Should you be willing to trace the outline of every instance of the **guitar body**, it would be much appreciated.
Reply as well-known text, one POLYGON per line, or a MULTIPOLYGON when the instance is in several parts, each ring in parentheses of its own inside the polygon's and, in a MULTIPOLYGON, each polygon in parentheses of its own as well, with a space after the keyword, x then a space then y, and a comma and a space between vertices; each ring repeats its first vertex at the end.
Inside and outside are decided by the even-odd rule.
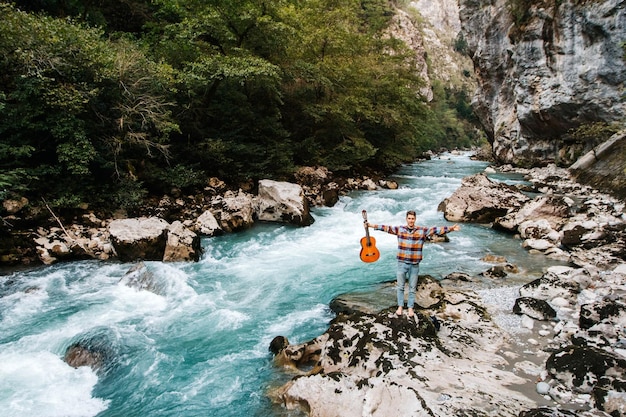
POLYGON ((376 240, 372 237, 367 236, 360 239, 361 246, 360 257, 363 262, 374 262, 378 260, 380 256, 380 251, 375 247, 376 240))
POLYGON ((363 210, 362 213, 364 221, 365 229, 366 236, 360 240, 361 248, 360 255, 361 261, 369 263, 374 262, 378 260, 380 256, 380 252, 375 245, 376 241, 374 237, 370 237, 369 232, 367 225, 367 214, 365 210, 363 210))

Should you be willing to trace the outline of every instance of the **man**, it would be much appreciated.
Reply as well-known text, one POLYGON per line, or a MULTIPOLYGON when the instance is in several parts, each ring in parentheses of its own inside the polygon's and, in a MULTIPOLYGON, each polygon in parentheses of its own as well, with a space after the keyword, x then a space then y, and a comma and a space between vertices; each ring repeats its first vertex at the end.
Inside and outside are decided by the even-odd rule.
POLYGON ((415 293, 418 278, 419 264, 422 259, 422 251, 424 242, 428 237, 436 234, 441 235, 450 232, 460 230, 460 226, 456 224, 450 227, 445 226, 441 227, 427 227, 415 225, 416 217, 415 211, 411 210, 406 213, 407 226, 397 226, 379 225, 367 223, 367 227, 393 234, 397 236, 398 243, 396 289, 397 289, 397 299, 398 307, 396 311, 396 315, 401 316, 403 312, 404 300, 404 291, 407 278, 409 282, 408 291, 408 316, 413 318, 414 314, 415 293))

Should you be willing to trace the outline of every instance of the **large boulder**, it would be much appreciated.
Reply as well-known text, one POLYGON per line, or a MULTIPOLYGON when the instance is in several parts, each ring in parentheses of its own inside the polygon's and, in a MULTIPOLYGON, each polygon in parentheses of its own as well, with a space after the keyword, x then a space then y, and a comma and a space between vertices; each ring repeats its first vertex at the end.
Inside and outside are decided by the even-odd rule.
POLYGON ((530 199, 516 188, 506 184, 492 181, 484 174, 480 173, 463 178, 461 186, 454 193, 439 204, 438 210, 443 212, 446 219, 453 222, 466 222, 489 223, 519 208, 530 199))
POLYGON ((574 202, 570 199, 562 196, 550 195, 542 195, 527 202, 519 209, 495 220, 494 227, 513 232, 517 231, 518 227, 523 223, 530 220, 534 221, 543 220, 548 223, 551 229, 558 230, 565 222, 567 218, 571 216, 571 207, 574 202))
POLYGON ((265 179, 259 181, 259 186, 257 200, 257 216, 260 221, 281 222, 304 226, 312 224, 314 220, 310 213, 307 201, 300 185, 287 182, 282 182, 265 179))
POLYGON ((521 297, 516 299, 513 309, 513 313, 520 315, 524 314, 527 316, 536 320, 546 321, 555 319, 557 315, 556 311, 551 307, 547 301, 528 297, 521 297))
POLYGON ((162 261, 167 239, 168 222, 162 219, 154 217, 149 218, 134 218, 113 220, 109 225, 109 230, 111 241, 120 260, 124 262, 129 262, 137 260, 149 260, 162 261))
POLYGON ((222 229, 216 218, 210 210, 205 210, 196 220, 194 226, 194 230, 199 234, 205 236, 214 236, 223 233, 222 229))
POLYGON ((109 225, 109 232, 111 240, 119 259, 124 262, 130 262, 138 260, 169 261, 177 261, 198 260, 201 250, 199 237, 193 232, 187 229, 178 220, 171 225, 163 219, 155 217, 145 218, 117 219, 112 221, 109 225))
POLYGON ((596 386, 610 384, 610 380, 616 377, 625 375, 626 371, 626 359, 622 356, 599 348, 591 347, 576 346, 571 345, 552 353, 546 362, 546 368, 550 374, 560 382, 569 388, 579 392, 589 393, 593 391, 596 386))
POLYGON ((608 299, 608 298, 597 302, 586 304, 581 306, 580 311, 579 325, 581 329, 590 329, 595 326, 606 323, 615 329, 626 329, 626 304, 618 300, 608 299))
POLYGON ((240 189, 237 193, 229 190, 222 195, 217 196, 211 200, 211 211, 219 223, 221 229, 225 232, 233 232, 239 230, 250 228, 254 222, 254 196, 240 189))
POLYGON ((522 286, 519 291, 521 296, 531 298, 542 300, 550 300, 554 298, 559 297, 569 300, 575 300, 580 290, 580 284, 563 274, 559 274, 550 269, 540 277, 522 286))
POLYGON ((198 261, 202 251, 200 241, 200 237, 195 233, 187 228, 179 221, 175 221, 168 227, 167 240, 162 260, 165 262, 192 261, 198 261))

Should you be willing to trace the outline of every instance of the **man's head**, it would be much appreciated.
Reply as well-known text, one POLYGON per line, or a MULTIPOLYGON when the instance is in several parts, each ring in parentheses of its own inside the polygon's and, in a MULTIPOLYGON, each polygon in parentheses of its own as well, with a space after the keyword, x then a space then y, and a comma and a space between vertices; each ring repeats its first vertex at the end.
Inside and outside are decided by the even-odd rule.
POLYGON ((408 227, 412 228, 415 224, 416 219, 416 215, 415 211, 411 210, 409 210, 406 215, 406 219, 408 227))

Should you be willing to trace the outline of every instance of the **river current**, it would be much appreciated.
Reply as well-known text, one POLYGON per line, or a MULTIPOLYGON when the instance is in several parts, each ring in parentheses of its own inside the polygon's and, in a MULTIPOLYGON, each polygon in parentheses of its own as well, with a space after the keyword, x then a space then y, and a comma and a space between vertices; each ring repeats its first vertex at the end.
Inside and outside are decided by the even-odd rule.
MULTIPOLYGON (((406 211, 413 208, 417 213, 417 224, 429 226, 451 225, 437 209, 438 204, 460 186, 463 177, 485 170, 487 163, 471 160, 468 154, 444 154, 435 159, 406 165, 392 178, 400 184, 397 190, 358 191, 342 197, 336 207, 312 209, 315 224, 302 228, 277 224, 259 224, 243 232, 203 239, 204 254, 198 263, 145 262, 159 284, 157 293, 133 290, 119 281, 134 264, 92 261, 65 263, 0 276, 0 409, 5 417, 118 417, 296 416, 269 402, 266 392, 291 378, 274 367, 267 347, 276 335, 287 336, 291 343, 302 343, 323 333, 334 315, 327 305, 335 297, 346 292, 374 291, 395 276, 395 236, 372 230, 382 258, 368 265, 359 260, 360 240, 364 235, 361 210, 366 209, 371 223, 403 224, 406 211), (109 353, 107 365, 99 374, 86 367, 74 369, 62 361, 68 345, 83 339, 100 340, 109 353)), ((522 269, 523 273, 495 281, 478 280, 472 285, 495 310, 511 311, 514 288, 539 276, 550 263, 541 255, 532 255, 522 249, 520 240, 482 225, 462 224, 460 232, 450 233, 450 243, 427 243, 420 272, 441 279, 453 272, 462 272, 475 276, 493 266, 480 260, 486 254, 502 255, 522 269)), ((519 177, 494 175, 494 179, 510 183, 523 182, 519 177)), ((516 318, 503 312, 499 317, 503 325, 516 318)), ((394 304, 393 296, 389 296, 389 308, 394 304)))

